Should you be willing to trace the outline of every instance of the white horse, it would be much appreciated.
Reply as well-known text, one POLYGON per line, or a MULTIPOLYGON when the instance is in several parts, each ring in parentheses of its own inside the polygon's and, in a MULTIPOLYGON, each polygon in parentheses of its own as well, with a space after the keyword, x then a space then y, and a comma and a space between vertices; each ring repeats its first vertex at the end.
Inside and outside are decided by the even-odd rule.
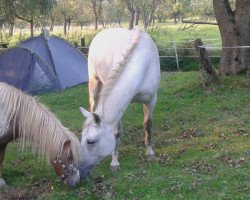
POLYGON ((154 157, 154 152, 151 143, 151 129, 152 123, 151 119, 153 111, 157 101, 157 92, 160 81, 160 67, 158 51, 156 45, 148 34, 144 31, 136 27, 132 30, 128 30, 120 28, 109 29, 98 33, 90 45, 88 61, 89 71, 89 79, 90 113, 81 107, 80 109, 86 120, 83 127, 81 146, 81 151, 83 159, 80 165, 80 175, 82 179, 90 174, 90 170, 103 158, 108 155, 112 154, 112 161, 110 166, 112 170, 118 169, 120 165, 118 161, 118 139, 122 132, 122 118, 123 114, 130 102, 138 102, 143 104, 144 120, 146 155, 150 157, 154 157))

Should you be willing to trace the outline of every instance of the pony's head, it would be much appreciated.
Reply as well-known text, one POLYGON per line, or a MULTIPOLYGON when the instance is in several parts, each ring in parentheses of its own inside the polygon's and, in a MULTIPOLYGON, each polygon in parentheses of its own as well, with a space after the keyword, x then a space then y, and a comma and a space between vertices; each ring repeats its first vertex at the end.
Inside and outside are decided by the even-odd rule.
POLYGON ((57 158, 52 160, 51 162, 54 168, 55 172, 61 179, 64 183, 64 184, 69 186, 73 186, 79 182, 80 178, 80 176, 78 168, 74 162, 74 160, 72 152, 70 145, 71 141, 69 140, 67 140, 64 144, 60 155, 57 158))
POLYGON ((91 113, 82 108, 80 108, 81 111, 83 115, 86 119, 82 133, 81 146, 81 153, 82 159, 80 165, 80 175, 81 179, 83 179, 90 175, 91 169, 97 164, 98 164, 100 160, 106 156, 110 155, 113 151, 115 147, 115 138, 113 132, 113 127, 107 124, 103 123, 103 121, 100 116, 95 113, 91 113))

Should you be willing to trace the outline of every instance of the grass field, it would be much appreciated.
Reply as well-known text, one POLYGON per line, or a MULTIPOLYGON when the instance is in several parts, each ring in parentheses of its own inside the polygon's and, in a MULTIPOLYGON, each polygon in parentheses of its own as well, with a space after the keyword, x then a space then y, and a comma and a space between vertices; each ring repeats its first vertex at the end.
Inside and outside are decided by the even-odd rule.
MULTIPOLYGON (((66 187, 58 180, 51 167, 40 158, 34 157, 28 150, 21 154, 20 146, 16 143, 12 143, 8 148, 4 165, 3 175, 7 183, 11 187, 8 191, 0 193, 0 199, 23 199, 34 198, 50 200, 59 199, 151 199, 212 199, 250 199, 250 123, 249 119, 250 113, 250 81, 248 76, 232 76, 222 78, 219 84, 201 87, 197 72, 185 72, 172 73, 162 72, 162 76, 158 102, 153 119, 153 143, 157 158, 153 161, 146 160, 143 141, 142 106, 137 104, 130 105, 124 116, 124 134, 121 139, 120 154, 121 170, 116 173, 111 173, 109 169, 111 158, 107 157, 94 170, 91 177, 72 188, 66 187)), ((81 128, 83 119, 78 109, 79 106, 88 107, 88 100, 87 85, 83 84, 61 92, 39 96, 40 100, 52 110, 64 124, 80 137, 81 128)))

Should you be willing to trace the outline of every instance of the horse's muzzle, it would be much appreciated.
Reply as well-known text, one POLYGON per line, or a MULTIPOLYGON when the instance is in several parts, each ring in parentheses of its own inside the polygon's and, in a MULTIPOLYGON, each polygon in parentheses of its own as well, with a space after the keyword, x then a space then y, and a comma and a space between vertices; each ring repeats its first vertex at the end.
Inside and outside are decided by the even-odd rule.
POLYGON ((64 179, 63 181, 65 185, 72 187, 76 185, 78 182, 79 184, 80 179, 80 175, 78 169, 77 172, 73 174, 72 174, 64 179))

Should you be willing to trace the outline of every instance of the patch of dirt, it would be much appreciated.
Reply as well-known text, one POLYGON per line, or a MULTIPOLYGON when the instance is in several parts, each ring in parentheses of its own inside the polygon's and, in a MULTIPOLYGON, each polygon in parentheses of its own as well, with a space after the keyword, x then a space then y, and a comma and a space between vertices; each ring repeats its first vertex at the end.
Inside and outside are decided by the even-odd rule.
POLYGON ((203 136, 205 134, 201 131, 196 130, 192 129, 188 129, 190 130, 181 130, 179 135, 179 139, 187 139, 199 137, 203 136))
POLYGON ((215 91, 216 93, 216 89, 214 88, 208 88, 208 89, 204 91, 204 96, 207 96, 214 93, 215 91))
POLYGON ((103 183, 103 179, 102 177, 98 177, 94 179, 94 189, 91 191, 95 194, 95 198, 99 200, 100 199, 115 199, 116 194, 115 193, 111 185, 107 184, 105 184, 103 183))
POLYGON ((220 156, 219 159, 219 160, 223 161, 223 163, 230 167, 237 168, 244 164, 245 162, 245 158, 243 157, 238 158, 240 159, 232 159, 229 154, 224 154, 220 156))
POLYGON ((211 143, 207 144, 205 144, 204 147, 205 150, 214 149, 215 148, 215 144, 211 143))
POLYGON ((170 164, 170 156, 166 153, 162 153, 158 155, 157 156, 155 159, 156 162, 160 164, 165 164, 166 165, 170 164))
POLYGON ((248 136, 247 130, 244 128, 239 128, 235 131, 235 135, 238 136, 248 136))
POLYGON ((214 170, 214 166, 210 163, 203 161, 198 161, 194 162, 186 166, 182 166, 184 167, 184 171, 190 172, 194 175, 198 173, 209 173, 209 174, 213 172, 214 170))
POLYGON ((50 192, 52 189, 50 180, 44 179, 41 180, 41 181, 33 183, 28 189, 23 189, 11 188, 11 187, 3 191, 1 191, 0 195, 0 199, 9 200, 35 200, 37 199, 44 193, 50 192))

